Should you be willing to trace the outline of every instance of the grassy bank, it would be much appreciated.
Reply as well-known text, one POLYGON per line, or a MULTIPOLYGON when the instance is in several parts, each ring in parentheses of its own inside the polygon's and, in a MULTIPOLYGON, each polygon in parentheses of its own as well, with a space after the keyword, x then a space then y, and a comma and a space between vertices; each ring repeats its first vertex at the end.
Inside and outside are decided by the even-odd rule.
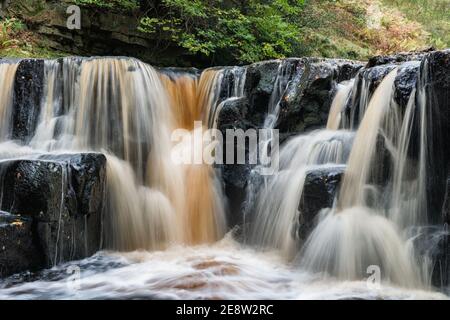
POLYGON ((430 33, 430 43, 436 47, 441 49, 450 47, 450 0, 383 0, 384 4, 390 7, 397 8, 408 18, 417 21, 422 24, 425 30, 430 33))

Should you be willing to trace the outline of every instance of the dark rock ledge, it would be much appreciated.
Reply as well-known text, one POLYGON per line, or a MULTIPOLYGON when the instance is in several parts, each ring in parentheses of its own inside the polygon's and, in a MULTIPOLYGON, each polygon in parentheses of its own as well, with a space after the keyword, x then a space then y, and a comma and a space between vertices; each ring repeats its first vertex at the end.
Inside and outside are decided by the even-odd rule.
POLYGON ((102 220, 106 175, 106 157, 101 154, 91 153, 87 154, 73 154, 42 156, 35 160, 5 160, 0 162, 0 241, 0 278, 23 271, 47 268, 61 262, 83 258, 92 255, 102 247, 102 220))

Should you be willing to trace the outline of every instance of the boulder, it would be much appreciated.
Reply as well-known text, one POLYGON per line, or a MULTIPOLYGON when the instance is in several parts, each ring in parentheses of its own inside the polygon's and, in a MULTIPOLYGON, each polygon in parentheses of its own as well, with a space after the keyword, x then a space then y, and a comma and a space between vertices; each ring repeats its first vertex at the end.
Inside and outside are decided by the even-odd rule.
POLYGON ((12 116, 12 138, 19 140, 25 143, 29 141, 35 131, 40 113, 40 108, 44 85, 44 60, 36 59, 26 59, 20 61, 19 65, 16 72, 14 87, 14 92, 12 116))
POLYGON ((448 139, 450 130, 450 50, 438 51, 428 53, 421 66, 422 82, 425 88, 427 104, 430 108, 427 113, 427 121, 428 157, 427 189, 429 190, 428 205, 430 215, 429 220, 435 223, 442 223, 442 218, 440 214, 444 200, 447 183, 448 172, 450 172, 450 140, 448 139))
POLYGON ((345 60, 319 59, 309 58, 303 60, 297 65, 297 69, 286 91, 282 97, 280 105, 280 115, 278 120, 277 127, 280 131, 280 136, 286 137, 290 134, 304 132, 319 128, 325 126, 337 83, 346 80, 353 78, 362 66, 362 64, 345 60))
POLYGON ((396 78, 394 82, 395 88, 394 97, 395 101, 400 107, 403 111, 406 108, 412 92, 416 87, 416 84, 418 79, 420 66, 420 61, 410 61, 404 63, 399 66, 398 72, 396 78))
MULTIPOLYGON (((30 262, 32 267, 37 268, 50 267, 58 263, 90 256, 101 248, 106 170, 106 159, 103 154, 85 154, 47 155, 31 160, 8 160, 0 162, 0 187, 2 200, 0 209, 27 219, 26 227, 28 239, 35 248, 39 248, 39 263, 34 264, 30 262)), ((10 255, 10 260, 19 255, 10 255)), ((25 253, 21 259, 27 260, 25 253)))
POLYGON ((44 265, 43 256, 41 253, 41 249, 34 239, 33 228, 33 223, 31 218, 16 215, 12 215, 6 212, 0 211, 0 278, 25 270, 34 270, 44 265))
POLYGON ((299 205, 299 209, 300 213, 299 218, 299 223, 298 236, 302 244, 306 240, 310 233, 315 227, 317 220, 317 216, 322 209, 327 208, 331 208, 337 193, 339 185, 343 176, 345 169, 345 165, 338 165, 331 167, 326 167, 309 171, 306 176, 303 191, 299 205))

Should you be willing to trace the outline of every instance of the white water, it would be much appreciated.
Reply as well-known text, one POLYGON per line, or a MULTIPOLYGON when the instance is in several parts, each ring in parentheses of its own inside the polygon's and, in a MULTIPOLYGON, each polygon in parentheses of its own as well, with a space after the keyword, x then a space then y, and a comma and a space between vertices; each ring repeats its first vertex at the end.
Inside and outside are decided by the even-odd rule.
POLYGON ((349 146, 353 137, 352 133, 344 131, 335 131, 319 130, 306 135, 298 136, 287 142, 280 150, 280 163, 279 170, 272 176, 267 177, 257 197, 257 203, 250 233, 250 242, 265 247, 267 246, 283 250, 286 256, 292 256, 297 251, 297 240, 293 235, 297 227, 300 213, 298 209, 300 198, 308 170, 331 167, 346 163, 349 151, 349 146))
POLYGON ((332 210, 322 212, 323 217, 305 245, 304 252, 298 257, 301 267, 314 272, 325 272, 344 280, 354 280, 366 277, 371 271, 370 267, 374 266, 380 270, 381 280, 397 284, 403 287, 420 288, 422 284, 419 274, 420 270, 416 267, 411 250, 410 244, 401 237, 400 232, 393 223, 377 213, 365 207, 353 207, 336 213, 332 210))
POLYGON ((343 109, 344 109, 349 98, 349 96, 354 85, 354 79, 338 84, 337 90, 330 109, 327 123, 326 128, 330 130, 337 130, 340 128, 343 109))
POLYGON ((383 279, 407 287, 427 287, 429 283, 429 260, 427 256, 417 257, 413 247, 412 241, 416 234, 411 235, 406 228, 426 222, 425 173, 425 158, 424 154, 426 146, 425 133, 425 103, 419 101, 420 127, 420 152, 416 172, 412 173, 412 160, 408 160, 407 153, 412 125, 415 91, 413 91, 401 125, 397 122, 398 108, 392 100, 392 89, 397 71, 395 69, 386 76, 373 95, 357 133, 342 184, 336 207, 322 213, 322 219, 310 237, 301 255, 301 263, 306 269, 329 273, 343 279, 356 279, 362 277, 370 266, 375 266, 381 270, 383 279), (390 191, 389 184, 385 195, 373 181, 379 164, 374 162, 377 151, 377 142, 380 136, 385 141, 386 149, 394 159, 393 190, 393 195, 390 191), (406 171, 416 177, 411 182, 411 177, 406 177, 406 171))
POLYGON ((373 95, 366 112, 357 132, 345 175, 342 183, 338 206, 341 208, 348 208, 354 206, 365 205, 366 187, 373 164, 373 158, 376 151, 376 145, 381 123, 385 114, 390 106, 391 102, 394 82, 397 71, 396 68, 386 76, 373 95))
MULTIPOLYGON (((181 119, 174 117, 179 105, 169 97, 171 87, 161 81, 160 76, 152 67, 134 59, 114 58, 100 58, 80 60, 65 58, 62 65, 57 61, 46 61, 44 95, 36 131, 27 147, 13 146, 5 157, 28 157, 32 153, 52 153, 97 151, 107 154, 108 188, 107 247, 122 250, 149 249, 161 248, 175 242, 199 243, 216 241, 222 237, 225 231, 225 217, 221 190, 215 181, 214 171, 206 165, 201 168, 174 164, 171 157, 172 146, 171 133, 180 126, 188 126, 191 120, 200 120, 214 102, 217 72, 205 72, 199 80, 193 79, 188 84, 194 85, 179 93, 191 106, 191 112, 181 119)), ((4 99, 2 110, 9 112, 8 99, 4 99)), ((13 84, 13 69, 8 76, 9 85, 13 84)), ((6 85, 6 94, 10 91, 6 85)))
POLYGON ((0 141, 6 138, 9 131, 10 124, 11 120, 11 107, 13 96, 13 87, 14 83, 13 80, 19 63, 6 63, 0 62, 0 121, 0 141))
POLYGON ((44 272, 38 281, 13 283, 6 281, 0 283, 0 299, 163 299, 352 299, 356 298, 369 299, 447 299, 443 294, 397 287, 383 284, 380 288, 372 288, 364 281, 341 281, 331 278, 320 278, 289 264, 275 251, 262 253, 242 246, 227 236, 216 244, 197 246, 174 246, 162 251, 147 252, 137 251, 127 253, 101 252, 93 257, 84 260, 63 265, 44 272), (81 270, 80 282, 74 282, 65 271, 71 265, 79 266, 81 270))

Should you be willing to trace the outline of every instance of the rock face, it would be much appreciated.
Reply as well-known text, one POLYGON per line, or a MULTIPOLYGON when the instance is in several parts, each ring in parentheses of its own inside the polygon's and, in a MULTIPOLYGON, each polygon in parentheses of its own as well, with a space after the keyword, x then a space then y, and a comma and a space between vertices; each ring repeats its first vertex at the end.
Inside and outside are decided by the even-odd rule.
POLYGON ((0 211, 0 277, 27 270, 37 269, 44 264, 43 257, 40 253, 40 249, 34 240, 33 226, 32 219, 30 218, 13 215, 0 211))
POLYGON ((429 211, 436 213, 429 218, 433 223, 442 223, 442 218, 440 214, 444 200, 450 168, 450 141, 448 140, 450 129, 450 50, 432 52, 426 55, 426 59, 421 66, 423 81, 426 85, 426 93, 427 105, 431 106, 430 116, 428 117, 427 128, 427 139, 430 140, 428 154, 429 170, 427 180, 427 188, 429 191, 429 211))
POLYGON ((20 61, 16 74, 14 86, 13 112, 12 117, 13 121, 12 132, 12 138, 27 142, 27 141, 35 130, 40 112, 39 106, 42 98, 42 94, 44 86, 43 82, 44 72, 44 60, 28 59, 20 61))
POLYGON ((338 166, 315 170, 308 172, 306 177, 302 195, 299 206, 300 215, 299 216, 299 222, 298 237, 301 243, 303 243, 315 226, 317 221, 317 216, 320 211, 325 208, 331 208, 337 193, 339 185, 343 177, 345 166, 342 165, 338 166))
POLYGON ((442 218, 445 224, 450 225, 450 172, 447 177, 447 184, 446 188, 445 199, 443 203, 442 210, 442 218))
POLYGON ((67 21, 70 15, 66 12, 69 6, 74 4, 74 0, 20 0, 13 3, 10 9, 36 33, 42 37, 49 48, 74 55, 81 55, 90 56, 94 55, 123 56, 132 56, 152 64, 160 66, 180 66, 201 65, 202 60, 179 47, 170 45, 170 41, 165 41, 154 36, 142 33, 138 29, 140 18, 144 12, 139 10, 129 11, 116 11, 86 6, 81 6, 81 29, 71 29, 67 28, 67 21))
POLYGON ((48 156, 33 160, 9 160, 0 162, 0 175, 2 200, 0 209, 11 214, 3 216, 4 223, 1 229, 1 243, 5 243, 3 250, 5 261, 5 269, 0 276, 4 276, 18 271, 48 267, 64 261, 83 258, 97 252, 101 246, 102 236, 102 218, 104 201, 106 165, 106 158, 100 154, 75 154, 71 155, 48 156))
POLYGON ((431 280, 433 285, 438 288, 447 288, 449 291, 450 281, 450 235, 444 234, 439 237, 432 253, 433 266, 432 267, 432 276, 431 280))

